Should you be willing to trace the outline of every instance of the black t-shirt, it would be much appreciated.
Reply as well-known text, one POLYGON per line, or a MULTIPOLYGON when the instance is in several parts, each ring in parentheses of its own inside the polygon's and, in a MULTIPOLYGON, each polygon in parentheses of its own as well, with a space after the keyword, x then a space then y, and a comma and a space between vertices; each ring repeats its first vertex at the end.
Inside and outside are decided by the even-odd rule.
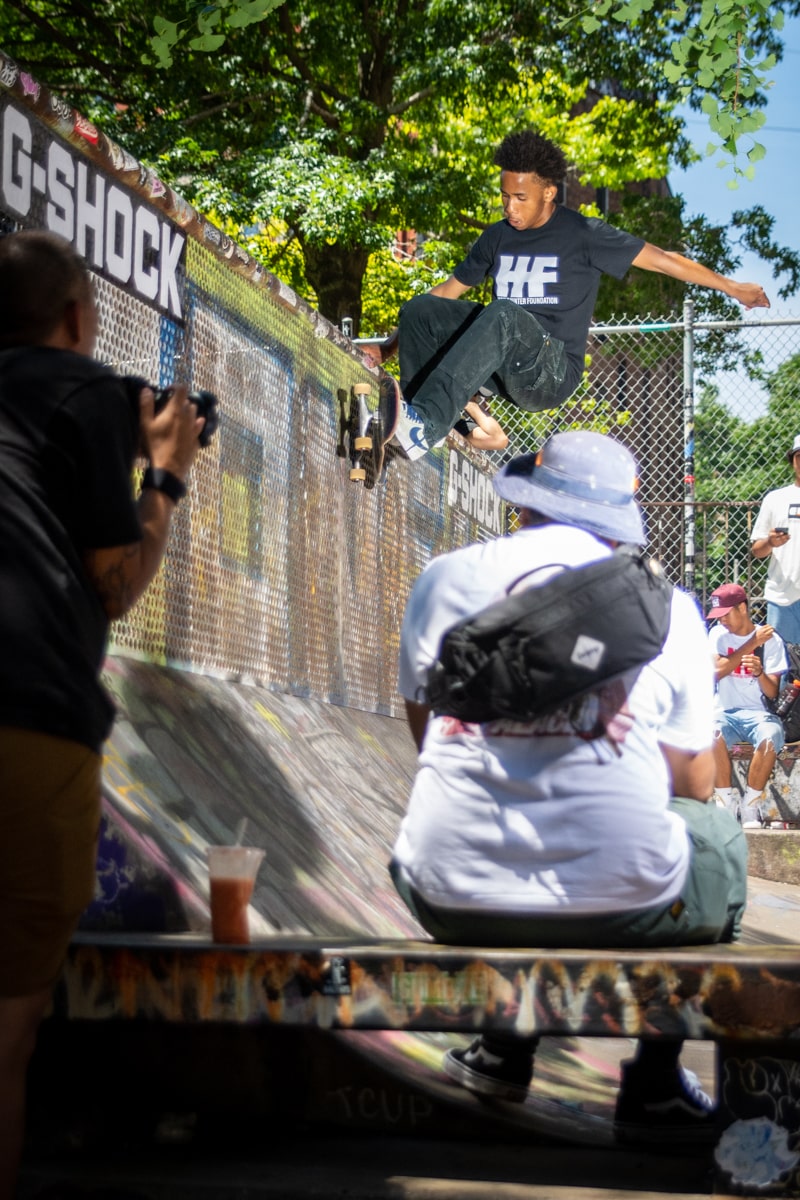
POLYGON ((458 281, 472 287, 489 277, 493 278, 493 299, 510 299, 535 314, 540 323, 551 335, 564 343, 568 361, 567 378, 575 387, 583 370, 587 337, 601 276, 607 274, 621 279, 645 244, 644 240, 617 229, 596 218, 588 218, 572 210, 557 206, 549 221, 539 228, 518 231, 503 220, 490 226, 483 232, 454 273, 458 281))
POLYGON ((131 488, 131 472, 136 450, 138 420, 123 385, 110 369, 82 355, 47 347, 31 347, 0 352, 0 724, 65 737, 98 751, 113 721, 113 707, 98 681, 108 634, 108 619, 82 565, 82 551, 132 544, 142 536, 131 488))

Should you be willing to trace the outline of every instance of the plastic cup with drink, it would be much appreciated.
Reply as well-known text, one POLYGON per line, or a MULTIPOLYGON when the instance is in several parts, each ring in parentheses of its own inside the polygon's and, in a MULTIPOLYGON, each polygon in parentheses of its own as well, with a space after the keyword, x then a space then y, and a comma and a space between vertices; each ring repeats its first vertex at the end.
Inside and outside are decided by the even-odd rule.
POLYGON ((210 902, 213 940, 220 943, 235 944, 249 943, 250 938, 248 916, 248 907, 257 873, 264 856, 264 850, 238 845, 210 846, 207 850, 210 884, 210 902))

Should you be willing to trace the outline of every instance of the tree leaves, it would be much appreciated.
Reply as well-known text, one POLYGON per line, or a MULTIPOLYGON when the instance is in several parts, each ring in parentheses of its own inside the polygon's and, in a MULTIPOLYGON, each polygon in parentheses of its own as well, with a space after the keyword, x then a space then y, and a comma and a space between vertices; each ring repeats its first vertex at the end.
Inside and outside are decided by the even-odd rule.
MULTIPOLYGON (((668 56, 661 64, 665 80, 676 89, 679 100, 697 103, 709 119, 709 125, 716 138, 706 147, 709 155, 722 153, 721 164, 733 172, 728 186, 736 188, 740 177, 753 178, 754 164, 764 155, 764 147, 756 141, 745 151, 747 162, 742 166, 742 139, 755 133, 763 123, 763 114, 759 110, 770 72, 776 64, 775 37, 783 27, 783 7, 768 0, 703 0, 699 7, 680 0, 665 16, 673 35, 668 56)), ((621 21, 635 30, 652 8, 654 0, 593 0, 590 12, 581 19, 585 34, 597 33, 603 20, 621 21)))
MULTIPOLYGON (((493 149, 508 131, 532 125, 564 148, 589 205, 599 187, 623 193, 632 183, 664 178, 671 164, 691 161, 689 144, 671 108, 685 86, 682 65, 696 50, 693 37, 699 6, 676 0, 666 16, 643 0, 595 0, 585 17, 599 23, 589 38, 573 0, 361 0, 358 10, 342 0, 220 0, 215 4, 186 0, 107 0, 88 17, 85 0, 36 0, 37 22, 23 19, 12 5, 0 6, 0 44, 33 74, 65 97, 202 211, 212 211, 235 229, 281 230, 271 250, 267 237, 259 238, 259 255, 276 271, 301 249, 309 273, 303 282, 297 256, 292 258, 292 283, 326 310, 322 292, 323 256, 334 258, 354 316, 367 254, 388 254, 396 229, 418 230, 436 247, 436 272, 453 268, 482 227, 500 215, 493 149), (675 85, 660 72, 663 61, 674 62, 675 85), (677 59, 669 49, 676 40, 683 46, 677 59)), ((756 133, 764 117, 755 101, 735 118, 693 85, 692 95, 715 125, 716 145, 756 133)), ((774 32, 766 16, 745 48, 764 58, 775 46, 774 32)), ((431 269, 428 257, 407 275, 407 296, 431 269)), ((741 171, 754 171, 763 151, 755 141, 743 157, 741 171)), ((625 300, 629 311, 667 311, 675 287, 662 306, 625 300)), ((724 257, 711 242, 698 257, 717 268, 724 257)), ((725 50, 717 38, 702 50, 712 64, 725 50)), ((669 224, 649 228, 648 239, 663 245, 669 224)), ((686 236, 679 224, 667 244, 682 250, 686 236)), ((724 0, 736 13, 741 0, 724 0)))
MULTIPOLYGON (((182 42, 192 51, 211 54, 218 50, 226 43, 229 30, 241 29, 264 20, 284 0, 219 0, 215 3, 199 3, 195 0, 184 0, 184 7, 188 15, 183 21, 168 20, 157 14, 153 19, 154 34, 150 38, 150 52, 141 56, 144 64, 154 64, 163 69, 172 68, 176 51, 182 42), (199 32, 191 37, 193 28, 199 32)), ((165 8, 170 0, 164 0, 165 8)))

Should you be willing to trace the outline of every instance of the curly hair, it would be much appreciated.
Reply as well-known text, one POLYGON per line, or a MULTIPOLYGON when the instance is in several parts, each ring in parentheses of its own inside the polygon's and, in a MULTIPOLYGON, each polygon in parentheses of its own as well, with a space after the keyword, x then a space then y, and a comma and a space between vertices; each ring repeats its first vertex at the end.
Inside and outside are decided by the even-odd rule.
POLYGON ((494 155, 494 164, 504 170, 522 174, 532 173, 548 184, 556 185, 564 179, 567 171, 567 160, 562 150, 552 142, 531 129, 507 135, 498 147, 494 155))

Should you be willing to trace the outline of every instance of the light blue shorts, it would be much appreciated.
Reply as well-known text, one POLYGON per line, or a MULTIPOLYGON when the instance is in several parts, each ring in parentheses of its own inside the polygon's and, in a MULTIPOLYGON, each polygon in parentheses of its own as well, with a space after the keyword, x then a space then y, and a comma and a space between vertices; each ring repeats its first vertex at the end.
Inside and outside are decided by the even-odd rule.
POLYGON ((779 718, 766 710, 750 709, 727 710, 715 716, 715 728, 724 738, 728 748, 737 743, 748 743, 755 747, 769 740, 778 754, 783 747, 785 740, 783 727, 779 718))
POLYGON ((788 605, 779 605, 768 600, 767 607, 767 623, 772 626, 775 630, 786 643, 795 643, 800 642, 800 600, 788 605))

